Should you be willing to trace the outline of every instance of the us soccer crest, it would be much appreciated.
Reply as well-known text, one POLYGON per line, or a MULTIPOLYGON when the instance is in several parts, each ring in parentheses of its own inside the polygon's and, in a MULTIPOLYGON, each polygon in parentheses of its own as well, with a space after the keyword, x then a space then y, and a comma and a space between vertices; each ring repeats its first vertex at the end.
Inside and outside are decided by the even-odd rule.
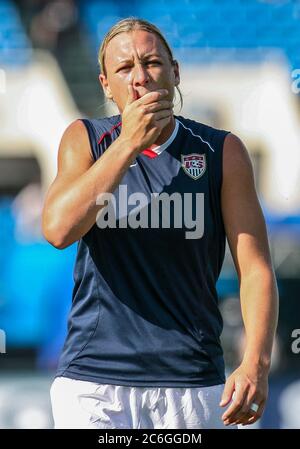
POLYGON ((191 153, 193 154, 185 155, 181 155, 182 167, 186 174, 195 180, 199 178, 203 175, 206 170, 206 156, 207 155, 203 154, 191 153))

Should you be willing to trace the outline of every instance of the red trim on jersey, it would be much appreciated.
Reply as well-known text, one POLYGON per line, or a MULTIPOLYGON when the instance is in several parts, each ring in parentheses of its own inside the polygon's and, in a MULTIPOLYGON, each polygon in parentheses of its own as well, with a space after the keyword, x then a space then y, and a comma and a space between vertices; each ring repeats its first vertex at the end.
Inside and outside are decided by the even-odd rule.
POLYGON ((152 150, 148 148, 144 150, 143 149, 142 153, 151 158, 154 158, 158 156, 158 154, 152 150))
MULTIPOLYGON (((115 125, 108 131, 107 131, 101 135, 100 140, 99 138, 98 144, 100 144, 106 135, 111 135, 114 130, 115 129, 120 126, 121 126, 122 122, 120 122, 115 125)), ((148 149, 143 150, 142 153, 151 158, 154 158, 158 156, 158 154, 150 149, 146 148, 148 149)))
POLYGON ((100 140, 99 138, 98 144, 100 144, 106 135, 111 135, 114 129, 115 129, 120 126, 122 122, 120 122, 118 123, 112 127, 109 131, 107 131, 101 135, 100 140))

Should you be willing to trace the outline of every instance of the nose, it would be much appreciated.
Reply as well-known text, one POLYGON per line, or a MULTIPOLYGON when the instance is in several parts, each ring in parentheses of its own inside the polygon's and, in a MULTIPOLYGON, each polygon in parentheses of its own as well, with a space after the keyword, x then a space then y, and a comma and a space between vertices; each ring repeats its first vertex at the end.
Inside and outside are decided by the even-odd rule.
POLYGON ((149 79, 149 76, 146 67, 141 64, 137 64, 134 69, 133 78, 133 85, 136 86, 143 86, 148 83, 149 79))

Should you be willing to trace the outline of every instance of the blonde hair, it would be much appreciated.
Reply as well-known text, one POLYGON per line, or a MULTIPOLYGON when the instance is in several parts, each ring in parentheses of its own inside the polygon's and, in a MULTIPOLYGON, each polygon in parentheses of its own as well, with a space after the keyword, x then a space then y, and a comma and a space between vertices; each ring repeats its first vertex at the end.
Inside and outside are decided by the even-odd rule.
MULTIPOLYGON (((105 36, 100 46, 98 53, 98 60, 100 71, 107 77, 107 73, 105 65, 105 54, 107 47, 108 43, 117 35, 123 32, 130 32, 136 30, 143 30, 157 35, 164 45, 167 51, 171 63, 174 65, 175 61, 172 51, 167 41, 159 29, 153 24, 145 20, 134 17, 129 17, 121 20, 111 27, 105 36)), ((183 104, 183 100, 181 92, 178 86, 176 86, 180 99, 180 104, 182 109, 183 104)))

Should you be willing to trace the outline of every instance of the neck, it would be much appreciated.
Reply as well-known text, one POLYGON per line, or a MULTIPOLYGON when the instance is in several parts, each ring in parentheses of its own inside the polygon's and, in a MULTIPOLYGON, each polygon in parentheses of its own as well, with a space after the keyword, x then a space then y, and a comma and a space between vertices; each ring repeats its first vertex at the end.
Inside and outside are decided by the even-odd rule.
POLYGON ((162 130, 155 143, 150 146, 149 149, 159 146, 166 142, 172 134, 174 130, 175 126, 175 119, 173 113, 171 119, 171 120, 162 130))

